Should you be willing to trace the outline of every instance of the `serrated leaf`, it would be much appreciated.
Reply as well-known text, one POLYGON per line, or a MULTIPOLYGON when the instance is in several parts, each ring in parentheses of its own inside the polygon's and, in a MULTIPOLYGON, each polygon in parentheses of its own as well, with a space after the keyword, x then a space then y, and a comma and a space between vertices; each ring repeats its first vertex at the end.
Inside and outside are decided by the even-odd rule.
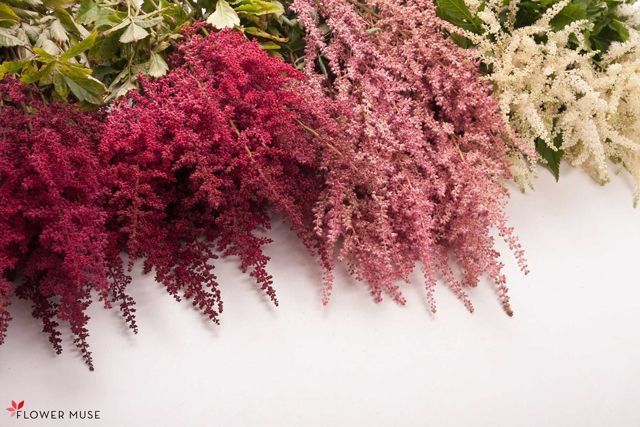
POLYGON ((76 22, 66 9, 58 8, 53 12, 65 28, 66 29, 71 32, 82 38, 86 38, 89 33, 84 27, 76 22))
POLYGON ((136 86, 132 81, 128 80, 120 86, 115 89, 106 99, 106 101, 110 101, 126 94, 129 90, 136 89, 138 88, 136 86))
POLYGON ((551 147, 543 140, 538 137, 535 141, 536 152, 544 159, 546 165, 558 182, 559 178, 559 172, 560 164, 564 154, 564 150, 561 149, 562 143, 562 136, 561 134, 554 137, 553 143, 556 149, 555 150, 551 147))
POLYGON ((120 42, 125 44, 130 43, 141 40, 147 37, 149 34, 146 30, 135 23, 131 22, 119 39, 120 42))
POLYGON ((240 20, 235 10, 224 0, 218 0, 215 12, 208 17, 206 22, 212 25, 217 29, 230 28, 240 24, 240 20))
POLYGON ((22 46, 26 44, 21 40, 15 36, 8 30, 4 28, 0 28, 0 46, 8 47, 17 46, 22 46))
POLYGON ((66 30, 58 19, 55 19, 51 24, 49 29, 50 33, 54 40, 61 44, 67 42, 69 39, 66 30))
POLYGON ((68 49, 61 55, 61 59, 66 60, 71 59, 92 48, 96 42, 97 36, 97 32, 94 31, 87 37, 83 40, 73 45, 68 49))
POLYGON ((159 53, 152 52, 150 58, 148 66, 148 74, 153 77, 160 77, 166 74, 168 70, 168 66, 162 57, 159 53))
POLYGON ((80 4, 76 17, 77 22, 81 24, 90 24, 96 21, 100 14, 100 8, 91 0, 83 0, 80 4))
POLYGON ((85 101, 94 104, 101 104, 106 89, 102 83, 89 75, 85 75, 81 77, 63 72, 64 80, 73 94, 81 101, 85 101))

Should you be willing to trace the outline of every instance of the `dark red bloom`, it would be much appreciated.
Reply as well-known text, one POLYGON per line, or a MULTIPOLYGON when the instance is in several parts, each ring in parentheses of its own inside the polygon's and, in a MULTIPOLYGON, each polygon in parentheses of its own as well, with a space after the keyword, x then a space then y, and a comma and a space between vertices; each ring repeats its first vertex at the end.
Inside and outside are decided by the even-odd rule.
POLYGON ((197 35, 199 26, 195 26, 172 58, 173 71, 158 80, 142 79, 142 93, 132 92, 113 109, 106 124, 100 148, 100 155, 108 172, 110 227, 119 233, 119 243, 132 259, 143 258, 146 273, 154 269, 157 278, 177 300, 184 297, 216 323, 223 306, 217 281, 211 262, 217 254, 239 256, 243 271, 248 270, 262 288, 277 305, 271 277, 265 269, 268 258, 260 248, 271 240, 257 233, 270 227, 268 207, 272 206, 286 217, 302 237, 306 239, 303 224, 316 198, 317 180, 313 164, 315 156, 310 134, 298 124, 302 117, 302 99, 289 87, 301 77, 292 67, 264 53, 257 44, 247 41, 241 34, 231 31, 213 33, 205 37, 197 35))
POLYGON ((62 351, 58 321, 67 321, 75 337, 75 342, 89 366, 93 364, 86 340, 88 318, 84 311, 92 299, 91 293, 95 291, 105 306, 109 308, 111 300, 109 274, 116 275, 119 263, 109 264, 119 255, 109 251, 109 239, 104 225, 106 214, 102 207, 104 196, 99 174, 99 163, 96 156, 97 138, 100 134, 101 126, 95 115, 85 113, 66 104, 44 102, 35 89, 10 79, 0 83, 0 129, 0 263, 0 344, 3 340, 9 318, 6 308, 12 293, 33 303, 33 316, 42 320, 43 329, 57 353, 62 351))

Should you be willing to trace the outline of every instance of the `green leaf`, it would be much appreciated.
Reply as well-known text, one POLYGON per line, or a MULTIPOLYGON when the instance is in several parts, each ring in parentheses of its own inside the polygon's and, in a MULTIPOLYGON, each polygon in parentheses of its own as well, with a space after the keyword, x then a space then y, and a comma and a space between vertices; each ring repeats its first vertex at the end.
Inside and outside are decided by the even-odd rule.
POLYGON ((61 69, 64 77, 64 80, 73 94, 81 101, 85 101, 94 104, 101 104, 106 89, 102 83, 89 75, 80 76, 76 74, 66 72, 64 68, 61 69))
POLYGON ((78 23, 83 24, 90 24, 96 21, 100 14, 100 8, 91 0, 85 0, 81 2, 81 3, 79 8, 77 12, 76 19, 78 23))
POLYGON ((40 62, 46 63, 50 63, 56 60, 56 58, 43 49, 42 48, 34 47, 33 50, 38 56, 37 60, 40 62))
POLYGON ((57 8, 54 13, 58 19, 67 30, 82 38, 87 37, 89 33, 83 26, 78 24, 67 10, 61 8, 57 8))
POLYGON ((12 34, 9 30, 4 28, 0 28, 0 46, 8 47, 17 46, 22 46, 26 44, 21 40, 12 34))
POLYGON ((20 72, 23 68, 29 61, 27 60, 17 60, 15 61, 6 61, 1 64, 0 67, 4 72, 12 73, 16 73, 20 72))
POLYGON ((63 75, 58 71, 54 73, 53 78, 54 89, 57 94, 63 99, 67 99, 69 92, 69 87, 66 83, 63 75))
POLYGON ((244 32, 252 35, 258 37, 264 38, 278 42, 284 43, 288 41, 286 38, 275 36, 258 28, 254 27, 246 27, 245 29, 244 27, 244 32))
POLYGON ((150 28, 163 22, 163 17, 159 17, 155 16, 157 17, 145 18, 146 17, 140 18, 141 17, 134 18, 133 22, 134 22, 139 26, 143 28, 150 28))
POLYGON ((42 43, 40 47, 46 52, 50 55, 57 55, 61 53, 61 51, 57 44, 56 44, 52 41, 48 39, 45 39, 42 43))
POLYGON ((43 2, 46 7, 50 9, 62 8, 66 8, 72 6, 75 2, 75 0, 44 0, 43 2))
POLYGON ((135 23, 131 21, 131 23, 119 38, 120 42, 125 44, 141 40, 147 37, 149 34, 146 30, 135 23))
POLYGON ((17 61, 6 61, 0 64, 0 80, 4 79, 5 74, 9 73, 12 74, 19 73, 29 61, 27 60, 19 60, 17 61))
POLYGON ((5 21, 9 21, 18 22, 21 20, 11 7, 4 3, 0 3, 0 20, 5 21))
POLYGON ((153 77, 160 77, 166 74, 168 70, 168 66, 162 57, 162 56, 155 52, 152 52, 150 58, 148 65, 148 74, 153 77))
POLYGON ((126 19, 120 14, 114 13, 108 9, 99 9, 98 16, 93 27, 97 28, 106 27, 111 28, 105 32, 105 36, 109 32, 117 31, 118 29, 123 28, 131 21, 127 18, 126 19), (114 25, 118 26, 118 28, 114 28, 114 25))
POLYGON ((87 37, 83 40, 75 44, 70 47, 61 55, 61 59, 65 60, 69 60, 92 48, 96 42, 97 36, 97 32, 94 31, 87 37))
POLYGON ((616 19, 614 19, 610 22, 609 27, 611 27, 618 35, 618 40, 616 41, 620 41, 623 42, 628 40, 629 38, 629 30, 627 26, 622 22, 616 19))
POLYGON ((54 40, 61 44, 67 42, 69 38, 66 31, 61 22, 57 18, 50 24, 49 30, 54 40))
POLYGON ((254 15, 262 15, 271 14, 280 15, 284 13, 284 9, 282 5, 278 2, 261 0, 243 0, 239 6, 235 7, 236 12, 242 12, 254 15))
POLYGON ((235 26, 240 24, 240 20, 235 10, 224 0, 218 0, 215 12, 208 17, 206 22, 218 29, 228 28, 232 28, 235 26))
POLYGON ((41 71, 36 68, 35 66, 30 64, 28 68, 23 73, 20 80, 24 83, 27 84, 35 83, 35 82, 39 81, 42 75, 41 71))
POLYGON ((108 99, 105 100, 110 101, 126 94, 128 91, 133 89, 137 89, 136 85, 132 82, 132 81, 128 80, 120 86, 114 89, 111 93, 107 98, 108 99))
POLYGON ((538 153, 545 161, 546 165, 552 173, 557 182, 559 179, 559 172, 560 164, 565 151, 560 148, 562 145, 562 135, 560 134, 554 138, 553 143, 555 150, 551 147, 543 140, 538 137, 535 141, 535 146, 538 153))
POLYGON ((575 3, 571 3, 562 9, 550 22, 553 29, 557 31, 563 29, 567 25, 575 21, 579 20, 586 19, 587 15, 586 10, 583 6, 575 3))
POLYGON ((259 43, 262 49, 269 51, 270 50, 277 50, 281 49, 281 46, 275 43, 270 41, 265 41, 267 42, 261 42, 259 43))
POLYGON ((439 17, 446 20, 459 27, 475 33, 479 33, 482 32, 482 28, 481 21, 471 13, 464 0, 436 0, 437 9, 437 13, 439 17))
POLYGON ((109 15, 107 20, 104 24, 100 24, 96 23, 96 27, 106 25, 111 25, 111 28, 103 32, 103 36, 109 35, 115 32, 128 26, 132 21, 128 18, 122 20, 118 17, 113 15, 109 15))

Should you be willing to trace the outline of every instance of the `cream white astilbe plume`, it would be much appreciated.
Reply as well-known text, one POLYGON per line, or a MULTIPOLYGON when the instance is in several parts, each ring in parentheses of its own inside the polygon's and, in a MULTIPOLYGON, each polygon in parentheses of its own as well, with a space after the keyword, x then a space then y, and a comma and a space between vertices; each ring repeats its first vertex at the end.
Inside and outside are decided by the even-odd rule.
MULTIPOLYGON (((555 32, 549 23, 570 1, 564 0, 551 7, 535 24, 516 29, 513 25, 518 2, 511 2, 507 12, 506 23, 501 23, 498 16, 504 8, 501 1, 490 1, 478 15, 484 30, 480 35, 458 29, 457 31, 475 43, 478 54, 490 70, 488 77, 493 83, 505 121, 532 150, 537 140, 542 141, 552 150, 565 150, 564 158, 573 166, 581 166, 598 182, 603 184, 609 181, 609 160, 619 164, 630 173, 634 181, 636 202, 640 193, 640 39, 637 31, 631 28, 629 40, 623 43, 614 43, 598 64, 594 61, 582 33, 592 25, 587 21, 576 21, 555 32), (563 141, 557 148, 554 141, 563 141)), ((536 161, 515 151, 512 155, 512 168, 517 182, 523 187, 529 185, 536 161)), ((471 9, 472 1, 466 0, 471 9)))

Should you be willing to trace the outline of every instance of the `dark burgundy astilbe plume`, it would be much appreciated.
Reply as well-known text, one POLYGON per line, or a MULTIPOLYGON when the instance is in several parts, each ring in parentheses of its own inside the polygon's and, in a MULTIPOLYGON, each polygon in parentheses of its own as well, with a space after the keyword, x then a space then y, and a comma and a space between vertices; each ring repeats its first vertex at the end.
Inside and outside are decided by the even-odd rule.
POLYGON ((42 320, 44 330, 57 353, 62 351, 59 322, 68 322, 76 344, 87 364, 92 368, 92 360, 86 339, 88 334, 86 309, 92 300, 91 292, 96 291, 99 299, 107 309, 115 298, 132 313, 130 298, 124 293, 125 280, 114 293, 108 277, 122 277, 121 262, 104 226, 106 214, 102 207, 104 194, 100 179, 96 150, 101 127, 100 122, 95 115, 84 113, 68 105, 44 102, 35 88, 27 87, 15 80, 9 79, 0 83, 0 252, 0 345, 4 338, 9 318, 7 307, 12 293, 33 303, 33 316, 42 320))
POLYGON ((186 41, 178 47, 172 59, 173 69, 168 75, 157 80, 141 79, 142 93, 132 92, 115 106, 107 121, 100 147, 112 195, 108 207, 110 214, 109 229, 119 233, 118 245, 129 254, 131 260, 143 258, 145 273, 155 269, 156 277, 176 299, 186 298, 216 323, 223 308, 218 284, 210 260, 215 260, 217 250, 224 256, 235 255, 240 258, 243 271, 249 271, 261 288, 277 304, 271 277, 265 269, 268 258, 260 248, 271 240, 254 233, 269 228, 268 206, 281 212, 307 244, 311 245, 304 223, 317 196, 314 190, 319 188, 311 134, 297 123, 307 119, 303 113, 307 107, 291 88, 301 77, 292 67, 264 53, 257 44, 232 31, 216 32, 206 36, 198 35, 203 25, 195 24, 186 35, 186 41))

